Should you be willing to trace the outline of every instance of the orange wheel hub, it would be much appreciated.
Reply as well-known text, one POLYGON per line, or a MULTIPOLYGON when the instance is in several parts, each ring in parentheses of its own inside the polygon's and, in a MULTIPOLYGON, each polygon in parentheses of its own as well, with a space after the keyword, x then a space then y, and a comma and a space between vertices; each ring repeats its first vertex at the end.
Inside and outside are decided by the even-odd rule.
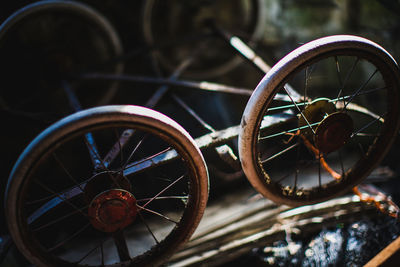
POLYGON ((136 201, 135 197, 129 192, 122 189, 112 189, 107 191, 106 191, 99 194, 93 199, 89 206, 88 212, 91 223, 95 228, 101 231, 106 232, 114 232, 124 228, 131 224, 135 219, 137 214, 136 201))

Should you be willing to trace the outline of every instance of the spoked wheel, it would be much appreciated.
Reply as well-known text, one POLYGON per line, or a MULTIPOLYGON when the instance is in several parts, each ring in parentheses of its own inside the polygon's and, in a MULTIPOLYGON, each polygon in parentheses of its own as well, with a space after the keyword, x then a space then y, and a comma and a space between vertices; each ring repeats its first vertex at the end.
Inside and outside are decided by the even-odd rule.
POLYGON ((192 1, 178 0, 150 0, 145 2, 143 13, 143 27, 144 37, 148 44, 155 48, 155 55, 164 67, 170 70, 174 70, 176 66, 195 51, 199 51, 195 63, 184 73, 193 78, 204 78, 213 77, 224 74, 239 64, 241 60, 223 40, 213 35, 208 23, 213 22, 250 43, 253 43, 262 37, 264 26, 264 4, 262 0, 219 0, 215 1, 201 0, 192 1))
POLYGON ((267 198, 279 203, 296 206, 323 201, 345 192, 363 180, 383 158, 397 135, 400 120, 399 93, 400 83, 398 66, 391 56, 381 47, 368 40, 352 36, 332 36, 313 41, 298 48, 278 62, 259 84, 247 105, 242 120, 242 128, 239 140, 240 156, 245 173, 252 185, 267 198), (271 118, 285 118, 276 123, 270 123, 271 118))
POLYGON ((20 251, 34 264, 40 266, 131 266, 152 266, 161 264, 183 243, 188 240, 201 219, 208 198, 208 176, 203 157, 191 137, 176 123, 167 117, 153 110, 134 106, 105 106, 76 113, 56 123, 39 135, 27 148, 16 163, 9 180, 6 195, 6 216, 10 232, 20 251))
MULTIPOLYGON (((115 30, 107 19, 91 7, 81 3, 70 1, 56 0, 54 1, 39 1, 28 5, 15 12, 0 25, 0 68, 2 75, 2 83, 1 106, 11 113, 21 117, 34 117, 49 121, 58 115, 58 119, 72 111, 62 86, 62 81, 73 78, 72 76, 84 71, 102 70, 114 73, 121 73, 124 64, 114 62, 115 57, 120 56, 123 51, 120 40, 115 30), (43 117, 46 112, 48 117, 43 117)), ((71 84, 77 92, 78 97, 82 102, 83 106, 88 107, 108 103, 117 90, 118 83, 114 82, 99 83, 95 84, 71 84)))
MULTIPOLYGON (((107 19, 90 7, 81 3, 70 1, 39 1, 30 4, 18 10, 6 19, 0 26, 0 71, 1 75, 0 110, 0 120, 9 127, 3 129, 1 146, 8 156, 2 163, 0 167, 0 172, 5 178, 9 173, 16 159, 23 149, 39 132, 52 123, 76 110, 65 90, 66 81, 81 71, 94 70, 102 70, 117 74, 123 71, 123 64, 110 62, 122 53, 123 49, 118 35, 107 19)), ((76 83, 71 82, 67 84, 75 94, 83 107, 89 107, 107 103, 111 100, 118 87, 118 82, 99 82, 90 84, 82 82, 76 83)), ((0 193, 4 192, 6 180, 2 179, 0 186, 0 193)))

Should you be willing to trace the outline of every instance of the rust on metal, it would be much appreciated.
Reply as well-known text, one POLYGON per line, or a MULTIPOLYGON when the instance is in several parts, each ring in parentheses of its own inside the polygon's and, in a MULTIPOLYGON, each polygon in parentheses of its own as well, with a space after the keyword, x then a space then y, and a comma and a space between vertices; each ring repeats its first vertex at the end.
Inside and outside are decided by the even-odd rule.
POLYGON ((323 153, 329 153, 337 150, 343 146, 350 138, 353 131, 353 122, 350 116, 345 113, 339 112, 335 112, 324 118, 320 125, 316 128, 316 134, 314 137, 314 141, 317 148, 323 153))
POLYGON ((132 223, 135 219, 137 214, 136 201, 135 197, 129 192, 121 189, 112 189, 99 194, 99 195, 94 198, 89 207, 88 213, 89 215, 90 221, 94 228, 101 231, 110 233, 119 230, 123 229, 132 223))

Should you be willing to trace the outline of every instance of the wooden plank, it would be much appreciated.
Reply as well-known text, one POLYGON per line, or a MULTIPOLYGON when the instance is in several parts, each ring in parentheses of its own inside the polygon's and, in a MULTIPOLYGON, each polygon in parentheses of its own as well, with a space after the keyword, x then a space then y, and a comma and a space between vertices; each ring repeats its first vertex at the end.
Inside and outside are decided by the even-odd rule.
POLYGON ((373 258, 366 264, 365 263, 364 267, 387 266, 398 266, 400 262, 400 237, 396 239, 386 247, 373 258))
POLYGON ((169 264, 171 266, 216 266, 228 262, 247 253, 255 247, 267 246, 278 240, 284 240, 286 236, 292 232, 310 233, 326 227, 334 226, 338 223, 353 221, 367 212, 375 209, 361 202, 357 196, 346 196, 321 203, 292 209, 286 206, 277 206, 268 200, 260 198, 255 201, 248 195, 248 201, 243 195, 237 198, 233 205, 228 198, 208 208, 207 212, 194 236, 180 251, 173 256, 169 264))

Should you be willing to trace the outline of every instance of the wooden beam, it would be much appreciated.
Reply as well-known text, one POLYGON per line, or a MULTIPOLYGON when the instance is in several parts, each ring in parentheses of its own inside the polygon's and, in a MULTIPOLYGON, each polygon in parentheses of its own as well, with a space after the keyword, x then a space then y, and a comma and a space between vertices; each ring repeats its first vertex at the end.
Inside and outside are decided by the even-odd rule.
POLYGON ((369 212, 376 212, 373 206, 361 202, 357 196, 345 196, 317 204, 295 208, 290 208, 286 206, 277 206, 268 200, 263 199, 245 204, 239 200, 235 203, 242 203, 242 207, 237 204, 226 205, 233 202, 224 200, 215 207, 210 207, 211 214, 207 214, 193 237, 180 251, 173 256, 169 264, 171 266, 198 266, 202 265, 215 266, 231 261, 249 252, 255 247, 261 247, 270 245, 276 241, 285 239, 287 235, 294 232, 306 235, 327 227, 333 227, 340 223, 344 223, 353 221, 369 212), (229 212, 234 209, 235 213, 229 212))
POLYGON ((373 258, 366 264, 365 263, 364 267, 388 266, 399 266, 400 264, 400 237, 396 239, 386 247, 373 258))

